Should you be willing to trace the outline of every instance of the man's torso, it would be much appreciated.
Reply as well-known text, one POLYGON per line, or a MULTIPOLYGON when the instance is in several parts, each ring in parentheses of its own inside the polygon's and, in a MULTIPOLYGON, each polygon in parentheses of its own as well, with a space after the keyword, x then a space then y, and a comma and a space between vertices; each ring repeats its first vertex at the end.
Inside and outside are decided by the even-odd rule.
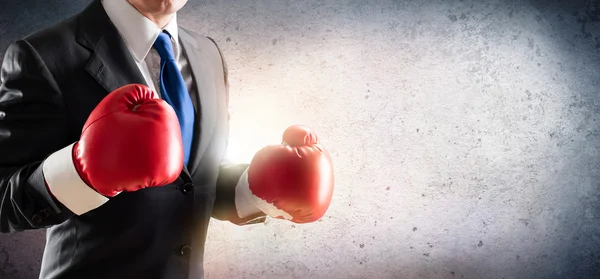
MULTIPOLYGON (((220 163, 225 152, 228 133, 226 94, 221 57, 215 45, 210 39, 183 30, 181 39, 195 78, 196 96, 199 103, 197 127, 189 170, 193 187, 184 186, 186 182, 182 177, 170 185, 128 193, 121 193, 99 208, 48 229, 48 236, 40 278, 187 278, 191 262, 200 277, 205 237, 215 198, 215 187, 220 163)), ((26 38, 45 63, 61 91, 69 119, 65 146, 78 140, 83 126, 88 116, 98 103, 112 90, 130 83, 147 83, 133 62, 117 32, 107 19, 98 1, 94 1, 84 12, 55 26, 31 35, 26 38)))

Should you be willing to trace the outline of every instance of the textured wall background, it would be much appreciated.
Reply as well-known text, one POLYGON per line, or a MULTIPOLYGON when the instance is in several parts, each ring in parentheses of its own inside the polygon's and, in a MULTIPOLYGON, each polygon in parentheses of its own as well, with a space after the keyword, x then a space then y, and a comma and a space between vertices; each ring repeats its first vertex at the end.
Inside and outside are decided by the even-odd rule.
MULTIPOLYGON (((296 1, 212 1, 190 1, 180 14, 181 24, 216 38, 223 49, 230 66, 232 126, 231 159, 248 160, 263 144, 278 143, 281 131, 291 124, 300 123, 313 127, 332 152, 338 183, 328 215, 320 222, 300 226, 272 219, 263 225, 240 227, 217 221, 212 221, 205 264, 208 278, 600 278, 600 2, 593 0, 559 1, 391 1, 326 0, 296 1)), ((3 1, 0 8, 0 52, 12 41, 82 9, 89 1, 3 1)), ((44 240, 43 231, 0 236, 0 278, 36 278, 44 240)))

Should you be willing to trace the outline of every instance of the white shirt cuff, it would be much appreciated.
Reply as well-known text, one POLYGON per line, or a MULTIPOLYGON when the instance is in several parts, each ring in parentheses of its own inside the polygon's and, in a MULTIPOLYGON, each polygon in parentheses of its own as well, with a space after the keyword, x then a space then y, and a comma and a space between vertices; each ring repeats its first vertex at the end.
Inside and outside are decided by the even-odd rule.
POLYGON ((77 215, 81 215, 99 207, 108 201, 109 199, 95 191, 82 180, 77 171, 74 165, 72 155, 73 143, 49 156, 43 163, 43 172, 47 187, 55 198, 77 215))
POLYGON ((282 217, 290 221, 293 217, 284 211, 279 209, 272 204, 265 201, 255 196, 249 188, 248 175, 248 169, 246 169, 239 179, 235 189, 235 202, 238 215, 239 218, 244 218, 257 213, 262 212, 273 218, 282 217))

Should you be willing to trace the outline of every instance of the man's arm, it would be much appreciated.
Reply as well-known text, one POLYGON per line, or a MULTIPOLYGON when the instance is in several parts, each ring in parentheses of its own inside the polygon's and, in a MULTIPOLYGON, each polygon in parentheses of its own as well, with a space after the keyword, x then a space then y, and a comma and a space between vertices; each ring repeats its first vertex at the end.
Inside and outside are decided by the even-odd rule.
POLYGON ((67 116, 62 94, 48 69, 34 48, 24 39, 10 45, 5 55, 0 76, 0 233, 13 232, 32 229, 44 228, 61 223, 74 214, 51 196, 47 187, 42 170, 44 160, 52 153, 67 145, 67 116))
MULTIPOLYGON (((288 220, 295 223, 308 223, 317 221, 324 215, 328 208, 332 198, 334 183, 333 166, 328 152, 319 142, 318 137, 308 127, 297 125, 287 127, 282 136, 282 144, 267 146, 257 152, 252 160, 252 166, 244 164, 221 166, 219 172, 213 217, 240 225, 264 222, 266 216, 288 220)), ((227 66, 219 49, 220 57, 222 61, 226 93, 228 96, 227 66)))
MULTIPOLYGON (((266 214, 259 210, 252 208, 251 202, 248 199, 242 198, 238 195, 236 200, 236 190, 244 186, 245 182, 247 186, 247 176, 244 175, 249 165, 247 164, 224 164, 220 167, 216 189, 216 198, 213 210, 213 217, 220 220, 226 220, 238 225, 244 225, 264 222, 266 214), (240 206, 246 208, 245 210, 240 210, 240 206)), ((221 50, 217 44, 212 38, 208 37, 215 45, 219 53, 222 63, 227 106, 229 101, 229 93, 228 70, 226 61, 221 50)))

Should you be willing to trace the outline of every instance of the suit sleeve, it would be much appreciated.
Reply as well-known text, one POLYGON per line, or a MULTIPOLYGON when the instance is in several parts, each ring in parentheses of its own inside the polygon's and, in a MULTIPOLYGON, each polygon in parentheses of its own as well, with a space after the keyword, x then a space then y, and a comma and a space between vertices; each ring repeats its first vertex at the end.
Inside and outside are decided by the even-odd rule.
POLYGON ((266 218, 266 214, 253 206, 250 200, 240 195, 240 190, 245 182, 247 188, 247 180, 246 171, 249 165, 243 164, 234 164, 230 165, 221 165, 217 185, 215 204, 213 210, 213 217, 220 220, 226 220, 237 225, 245 225, 261 223, 265 222, 266 218), (252 207, 249 211, 241 209, 244 205, 252 207))
POLYGON ((10 45, 5 55, 0 74, 0 155, 0 215, 0 232, 4 233, 44 228, 61 223, 74 214, 56 200, 48 190, 42 171, 43 162, 49 155, 67 145, 67 124, 66 110, 61 93, 49 70, 33 47, 24 39, 10 45))
MULTIPOLYGON (((266 214, 259 210, 254 210, 253 212, 240 214, 238 206, 241 203, 248 204, 244 199, 240 199, 239 194, 236 200, 236 189, 240 189, 238 186, 248 182, 245 174, 249 164, 225 164, 224 162, 220 168, 216 188, 216 198, 213 210, 213 217, 220 220, 226 220, 237 225, 244 225, 262 223, 266 220, 266 214)), ((223 69, 227 107, 229 102, 229 93, 228 70, 226 61, 221 50, 213 39, 208 37, 215 45, 219 53, 221 60, 223 69)))

